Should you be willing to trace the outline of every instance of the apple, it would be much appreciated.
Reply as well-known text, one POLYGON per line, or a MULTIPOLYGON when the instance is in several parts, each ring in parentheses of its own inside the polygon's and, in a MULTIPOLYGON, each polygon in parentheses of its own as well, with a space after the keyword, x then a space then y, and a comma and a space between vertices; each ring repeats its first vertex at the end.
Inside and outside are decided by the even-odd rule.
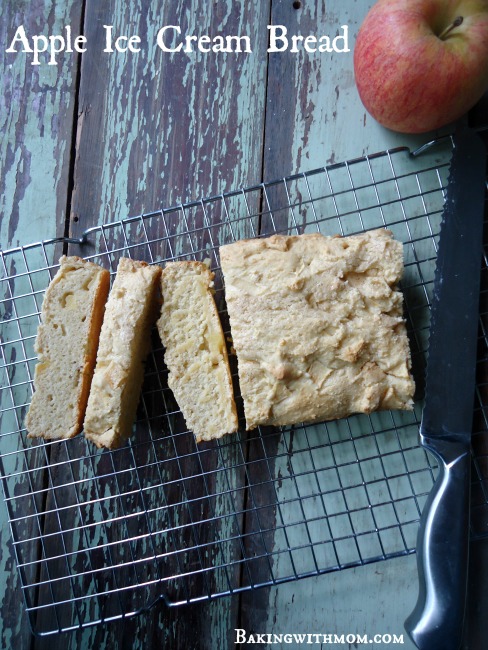
POLYGON ((379 123, 392 130, 405 133, 419 133, 437 129, 459 118, 477 102, 488 88, 488 0, 378 0, 369 11, 359 31, 354 50, 354 72, 359 95, 366 109, 379 123))

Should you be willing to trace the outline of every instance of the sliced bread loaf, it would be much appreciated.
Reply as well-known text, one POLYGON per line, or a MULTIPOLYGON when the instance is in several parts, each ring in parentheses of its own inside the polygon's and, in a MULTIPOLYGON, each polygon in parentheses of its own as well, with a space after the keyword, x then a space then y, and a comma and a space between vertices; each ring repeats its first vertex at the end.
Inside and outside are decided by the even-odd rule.
POLYGON ((403 271, 403 247, 387 229, 379 229, 348 237, 327 237, 317 233, 294 236, 275 235, 264 239, 244 240, 220 247, 220 256, 233 342, 237 355, 240 386, 248 430, 260 425, 282 425, 342 418, 354 413, 367 413, 382 409, 411 409, 415 386, 410 370, 410 351, 403 314, 403 297, 397 286, 403 271))
POLYGON ((84 428, 85 436, 99 447, 112 449, 121 446, 131 434, 143 380, 144 364, 150 345, 150 331, 158 313, 157 293, 161 268, 157 266, 150 266, 144 262, 121 258, 118 265, 117 272, 107 304, 101 332, 97 360, 85 417, 84 428))
POLYGON ((95 264, 73 256, 69 257, 63 256, 60 260, 60 268, 46 290, 41 311, 41 323, 38 329, 35 347, 38 359, 34 375, 35 391, 25 421, 29 436, 55 440, 69 438, 78 434, 81 430, 95 363, 100 330, 109 287, 110 276, 108 271, 95 264))
POLYGON ((165 362, 169 370, 168 383, 185 418, 187 426, 194 434, 197 442, 211 440, 236 431, 238 424, 227 352, 222 328, 211 289, 214 276, 204 264, 199 262, 169 262, 163 271, 161 281, 163 300, 161 316, 158 322, 158 328, 165 350, 165 362))

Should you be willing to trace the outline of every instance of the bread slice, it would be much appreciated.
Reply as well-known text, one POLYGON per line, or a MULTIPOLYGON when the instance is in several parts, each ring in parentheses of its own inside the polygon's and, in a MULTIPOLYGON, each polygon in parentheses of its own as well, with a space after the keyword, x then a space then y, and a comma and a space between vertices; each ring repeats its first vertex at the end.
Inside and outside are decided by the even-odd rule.
POLYGON ((163 300, 161 315, 157 324, 162 342, 165 347, 165 362, 169 370, 168 383, 184 416, 187 426, 194 434, 197 442, 212 440, 237 430, 238 422, 226 347, 221 325, 212 292, 214 274, 202 262, 169 262, 163 271, 161 281, 163 300))
POLYGON ((415 386, 410 371, 410 352, 403 315, 403 297, 397 286, 403 271, 403 247, 388 230, 380 229, 349 237, 327 237, 317 233, 297 236, 273 236, 265 239, 243 240, 220 248, 220 258, 225 281, 226 299, 234 347, 238 358, 238 372, 248 430, 260 425, 282 425, 342 418, 354 413, 367 413, 379 409, 411 409, 415 386))
POLYGON ((101 333, 96 365, 86 412, 84 427, 85 437, 100 447, 113 449, 123 445, 131 433, 142 386, 144 371, 144 362, 150 347, 150 330, 157 317, 158 305, 157 294, 161 269, 157 266, 150 266, 144 262, 121 257, 118 265, 117 272, 107 303, 101 333))
POLYGON ((78 434, 81 430, 96 358, 97 347, 104 309, 109 289, 110 275, 108 271, 95 264, 73 256, 62 256, 58 271, 46 290, 41 311, 41 323, 38 329, 35 345, 38 361, 35 367, 34 378, 35 391, 25 421, 29 437, 33 438, 40 437, 53 440, 70 438, 78 434))

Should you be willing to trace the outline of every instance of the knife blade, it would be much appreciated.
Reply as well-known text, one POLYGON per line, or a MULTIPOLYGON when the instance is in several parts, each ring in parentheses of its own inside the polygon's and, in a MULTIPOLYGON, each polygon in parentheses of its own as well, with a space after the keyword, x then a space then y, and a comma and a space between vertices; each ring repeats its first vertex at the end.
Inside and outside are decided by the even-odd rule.
POLYGON ((477 133, 462 125, 453 136, 454 146, 441 224, 431 306, 431 317, 425 387, 425 398, 420 427, 420 444, 437 458, 439 468, 438 475, 424 506, 420 522, 417 543, 417 559, 419 579, 418 601, 405 623, 405 629, 420 650, 457 650, 461 645, 466 601, 469 541, 470 457, 475 381, 486 169, 486 148, 477 133))

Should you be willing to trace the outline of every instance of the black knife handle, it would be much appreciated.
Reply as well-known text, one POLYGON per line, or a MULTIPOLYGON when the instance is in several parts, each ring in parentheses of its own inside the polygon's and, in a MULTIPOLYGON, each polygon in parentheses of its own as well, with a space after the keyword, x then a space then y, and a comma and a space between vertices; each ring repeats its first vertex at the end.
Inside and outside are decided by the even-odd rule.
POLYGON ((432 441, 426 437, 422 437, 422 445, 436 456, 439 462, 439 472, 434 485, 423 509, 417 543, 417 556, 419 579, 419 595, 415 608, 405 622, 406 631, 420 650, 459 650, 462 640, 467 585, 469 534, 470 471, 471 467, 469 442, 437 439, 432 441))

